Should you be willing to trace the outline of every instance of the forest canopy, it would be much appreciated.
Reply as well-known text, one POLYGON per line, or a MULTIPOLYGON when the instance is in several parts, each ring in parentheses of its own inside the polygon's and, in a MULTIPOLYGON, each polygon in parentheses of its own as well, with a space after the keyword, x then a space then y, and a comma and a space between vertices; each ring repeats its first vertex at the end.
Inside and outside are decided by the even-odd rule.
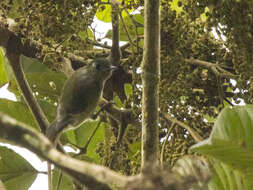
MULTIPOLYGON (((75 70, 85 65, 89 64, 89 60, 113 55, 112 62, 119 68, 107 82, 103 95, 105 99, 113 104, 100 113, 98 119, 85 122, 78 130, 65 132, 60 142, 80 152, 76 155, 79 159, 105 166, 124 175, 135 175, 141 171, 141 144, 142 70, 144 34, 144 0, 103 0, 49 1, 39 0, 35 1, 27 0, 0 0, 0 45, 2 49, 0 56, 0 88, 8 83, 8 89, 16 95, 17 101, 0 99, 0 111, 30 126, 39 131, 44 131, 35 120, 25 101, 13 74, 10 56, 15 55, 21 55, 19 60, 32 92, 50 123, 55 118, 57 102, 63 85, 67 77, 75 70), (111 23, 112 27, 107 31, 98 31, 95 23, 96 19, 105 23, 111 23), (112 4, 116 2, 116 9, 112 4), (119 43, 124 45, 117 47, 119 43)), ((225 107, 224 114, 230 117, 234 114, 245 112, 250 113, 250 120, 244 119, 248 125, 252 118, 252 107, 247 107, 246 111, 237 111, 236 105, 252 104, 253 84, 253 1, 247 0, 160 0, 160 46, 159 103, 159 134, 160 160, 163 168, 173 168, 178 160, 186 155, 193 154, 188 151, 191 146, 209 137, 212 130, 222 122, 218 116, 225 107), (236 108, 230 112, 226 108, 236 108)), ((7 154, 4 150, 0 151, 0 155, 7 154)), ((0 173, 0 179, 4 182, 8 177, 2 179, 0 173)), ((101 102, 100 107, 107 103, 101 102)), ((32 184, 33 180, 26 183, 32 184)), ((215 138, 217 133, 213 132, 215 138)))

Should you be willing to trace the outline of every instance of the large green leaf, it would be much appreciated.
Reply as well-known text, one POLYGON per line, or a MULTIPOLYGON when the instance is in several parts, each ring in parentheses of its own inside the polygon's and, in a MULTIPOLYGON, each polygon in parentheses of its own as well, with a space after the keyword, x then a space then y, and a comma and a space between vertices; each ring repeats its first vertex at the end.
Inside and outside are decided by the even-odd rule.
MULTIPOLYGON (((0 112, 2 112, 16 119, 17 120, 27 124, 30 126, 35 127, 38 129, 37 123, 35 121, 31 113, 31 112, 27 106, 24 102, 17 102, 6 99, 0 99, 0 112)), ((50 121, 55 117, 56 107, 49 103, 45 101, 39 101, 39 103, 46 115, 50 121)))
MULTIPOLYGON (((112 22, 111 17, 111 5, 109 4, 101 4, 98 9, 96 13, 96 17, 100 20, 107 23, 112 22)), ((123 18, 127 16, 128 16, 128 15, 125 10, 124 10, 121 8, 124 8, 120 5, 118 6, 122 9, 121 13, 123 18)), ((130 14, 134 9, 127 9, 130 14)), ((103 0, 100 2, 104 2, 107 3, 107 0, 103 0)), ((120 2, 122 2, 122 0, 117 0, 120 2)), ((126 1, 125 3, 127 3, 126 1)))
MULTIPOLYGON (((38 61, 38 60, 22 56, 21 55, 20 59, 25 75, 30 86, 33 92, 36 93, 38 99, 43 99, 46 97, 53 101, 53 102, 57 102, 59 96, 61 92, 61 90, 66 79, 66 77, 63 73, 57 72, 52 72, 49 68, 38 61)), ((16 83, 14 79, 13 78, 10 82, 8 89, 12 92, 16 94, 18 96, 20 95, 17 84, 16 83)))
POLYGON ((28 124, 29 126, 36 127, 34 126, 38 127, 30 111, 26 105, 25 103, 12 101, 7 99, 0 99, 0 112, 2 112, 14 118, 19 121, 28 124))
MULTIPOLYGON (((191 147, 191 151, 197 152, 204 155, 217 159, 221 161, 230 167, 232 166, 232 168, 238 170, 239 174, 244 176, 242 180, 241 180, 239 185, 243 185, 245 190, 249 190, 253 189, 253 183, 252 179, 253 175, 253 118, 253 105, 247 105, 245 106, 236 106, 232 108, 225 108, 220 114, 215 122, 213 130, 209 138, 206 140, 191 147)), ((229 189, 226 184, 224 189, 229 189)))
MULTIPOLYGON (((121 19, 120 22, 120 31, 119 29, 120 35, 120 40, 123 41, 129 41, 129 39, 126 30, 125 31, 124 26, 125 24, 126 28, 127 26, 128 32, 132 40, 136 38, 136 30, 134 25, 130 17, 125 17, 124 20, 124 25, 121 19)), ((134 15, 134 17, 138 23, 142 24, 143 21, 144 23, 144 19, 142 15, 138 14, 134 15)), ((144 33, 144 28, 142 27, 138 27, 137 29, 138 35, 143 35, 144 33)), ((108 31, 106 35, 107 38, 112 39, 112 30, 108 30, 108 31)))
POLYGON ((243 173, 236 169, 232 166, 226 164, 217 160, 213 159, 211 159, 211 162, 213 175, 209 183, 208 184, 208 189, 213 190, 236 190, 241 189, 239 190, 244 190, 248 189, 247 186, 248 183, 247 178, 243 173))
POLYGON ((0 147, 0 178, 4 184, 7 190, 26 190, 31 186, 34 181, 36 177, 38 172, 22 157, 16 153, 12 150, 5 147, 0 147))
MULTIPOLYGON (((84 147, 86 144, 89 138, 97 126, 99 121, 95 120, 97 121, 88 120, 80 127, 78 129, 67 132, 68 137, 71 143, 72 143, 78 146, 79 147, 84 147)), ((94 162, 99 163, 99 157, 96 152, 96 150, 98 143, 104 141, 104 129, 103 125, 105 124, 101 123, 95 134, 89 144, 87 150, 86 156, 93 160, 94 162)))
POLYGON ((23 55, 21 55, 20 58, 20 62, 23 68, 24 73, 35 73, 48 72, 52 72, 46 65, 42 64, 36 59, 27 57, 23 55))
POLYGON ((96 15, 97 19, 98 19, 104 22, 108 22, 107 23, 111 22, 111 5, 101 5, 97 11, 96 15))
POLYGON ((73 182, 70 178, 70 177, 66 175, 60 170, 56 168, 56 169, 53 170, 52 174, 52 178, 53 190, 68 190, 73 189, 73 182))

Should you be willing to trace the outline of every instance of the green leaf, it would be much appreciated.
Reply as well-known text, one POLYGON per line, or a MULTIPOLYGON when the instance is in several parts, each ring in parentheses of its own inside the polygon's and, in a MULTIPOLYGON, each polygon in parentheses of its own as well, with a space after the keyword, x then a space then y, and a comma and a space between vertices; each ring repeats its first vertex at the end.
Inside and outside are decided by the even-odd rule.
POLYGON ((176 11, 177 14, 181 13, 183 10, 182 6, 179 6, 180 2, 180 0, 171 0, 173 1, 169 2, 170 4, 170 8, 172 11, 176 11))
POLYGON ((51 73, 46 72, 42 72, 40 73, 32 73, 26 74, 27 79, 30 86, 33 92, 38 92, 38 98, 41 98, 48 97, 52 100, 56 102, 57 102, 64 84, 66 80, 66 76, 62 73, 57 73, 49 72, 51 73))
MULTIPOLYGON (((17 102, 6 99, 0 99, 0 112, 2 112, 19 121, 25 123, 30 126, 35 128, 39 129, 36 122, 35 122, 34 118, 26 104, 23 102, 17 102)), ((46 114, 50 121, 55 117, 56 107, 49 103, 45 101, 39 101, 39 103, 42 108, 42 109, 46 114)))
POLYGON ((0 99, 0 112, 2 112, 19 121, 27 124, 30 126, 38 128, 38 127, 29 109, 28 108, 25 103, 12 101, 7 99, 0 99))
POLYGON ((207 114, 205 114, 204 117, 208 122, 213 123, 214 123, 216 119, 215 118, 210 116, 207 114))
POLYGON ((21 55, 20 58, 20 62, 22 66, 24 73, 35 73, 48 72, 52 72, 48 67, 40 62, 36 59, 27 57, 23 55, 21 55))
POLYGON ((100 5, 98 11, 97 9, 96 15, 97 19, 101 20, 101 21, 109 23, 110 21, 111 23, 111 5, 107 5, 103 4, 104 5, 100 5))
MULTIPOLYGON (((49 99, 53 101, 52 103, 57 102, 61 92, 61 90, 66 80, 66 77, 63 73, 59 72, 52 72, 49 68, 38 61, 38 60, 30 58, 23 56, 21 56, 20 61, 23 67, 24 72, 30 87, 31 88, 33 92, 37 94, 37 98, 44 100, 46 96, 49 99)), ((15 94, 16 96, 20 96, 20 94, 16 81, 12 79, 9 84, 8 90, 9 90, 15 94)))
POLYGON ((139 141, 134 142, 133 144, 129 144, 128 146, 129 150, 129 156, 130 158, 136 154, 137 153, 141 151, 141 142, 139 141))
POLYGON ((129 98, 130 94, 131 96, 133 92, 132 88, 132 85, 128 83, 124 85, 124 88, 126 96, 129 98))
POLYGON ((211 159, 212 169, 213 176, 212 177, 208 185, 209 189, 228 190, 235 190, 239 189, 242 190, 246 190, 247 188, 246 180, 245 179, 244 180, 245 176, 243 173, 229 165, 225 164, 224 163, 214 159, 211 159))
MULTIPOLYGON (((136 38, 136 35, 135 26, 134 26, 130 17, 125 17, 124 19, 124 23, 128 30, 128 32, 132 40, 136 38)), ((120 27, 119 25, 120 31, 119 29, 120 35, 120 40, 123 41, 129 41, 129 39, 127 33, 124 28, 122 21, 121 19, 120 21, 120 27)), ((143 35, 144 33, 144 28, 142 27, 138 27, 137 29, 138 35, 143 35)), ((106 38, 112 39, 112 30, 108 30, 107 35, 106 33, 106 38)), ((135 17, 139 17, 139 20, 141 20, 140 18, 144 16, 137 14, 133 16, 135 17)))
POLYGON ((144 16, 140 14, 137 14, 133 15, 134 19, 139 23, 143 25, 144 25, 144 16))
POLYGON ((79 37, 83 40, 89 39, 93 40, 94 38, 93 32, 88 28, 87 31, 81 31, 78 33, 79 37))
POLYGON ((37 171, 22 157, 18 154, 16 153, 12 150, 5 147, 0 146, 0 178, 4 184, 7 190, 27 190, 32 184, 37 176, 37 171))
POLYGON ((0 48, 0 87, 1 87, 7 83, 8 81, 7 75, 5 71, 4 62, 4 57, 0 48))
POLYGON ((52 178, 53 190, 68 190, 73 189, 73 182, 70 177, 66 175, 60 170, 56 168, 56 169, 53 170, 52 174, 52 178))
POLYGON ((229 166, 233 166, 233 169, 236 169, 241 172, 240 174, 244 176, 243 180, 241 183, 245 184, 245 189, 253 189, 253 183, 252 179, 253 175, 253 118, 253 105, 247 105, 245 106, 234 106, 233 108, 225 107, 218 117, 214 125, 213 131, 208 139, 191 147, 191 151, 196 152, 217 159, 221 161, 229 166))
MULTIPOLYGON (((70 142, 78 146, 79 147, 84 147, 92 133, 97 126, 99 121, 97 121, 87 120, 84 124, 75 130, 69 131, 68 130, 67 135, 68 137, 70 142)), ((99 163, 100 159, 96 152, 96 148, 99 142, 103 142, 104 140, 104 136, 105 134, 103 126, 105 124, 101 123, 95 134, 89 144, 87 150, 86 156, 93 160, 94 162, 99 163)))
POLYGON ((117 107, 121 108, 125 106, 124 105, 121 101, 119 97, 120 96, 115 95, 117 96, 114 96, 113 102, 115 103, 117 107))

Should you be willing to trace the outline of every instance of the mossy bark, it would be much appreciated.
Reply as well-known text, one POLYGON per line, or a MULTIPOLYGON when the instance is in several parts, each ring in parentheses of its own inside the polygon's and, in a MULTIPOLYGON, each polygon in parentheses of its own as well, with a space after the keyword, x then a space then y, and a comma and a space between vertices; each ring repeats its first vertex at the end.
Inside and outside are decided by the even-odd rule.
POLYGON ((144 23, 144 50, 142 66, 142 83, 143 87, 142 98, 142 169, 144 169, 152 164, 152 166, 157 166, 159 162, 158 163, 159 151, 159 139, 158 132, 159 134, 158 118, 159 94, 158 89, 160 74, 160 17, 159 10, 160 0, 145 0, 144 23))

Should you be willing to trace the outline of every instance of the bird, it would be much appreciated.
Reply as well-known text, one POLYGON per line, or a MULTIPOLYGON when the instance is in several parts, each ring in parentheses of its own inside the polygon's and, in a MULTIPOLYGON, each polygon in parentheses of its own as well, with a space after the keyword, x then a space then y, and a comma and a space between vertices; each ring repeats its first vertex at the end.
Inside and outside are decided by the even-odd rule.
POLYGON ((46 135, 51 142, 56 143, 61 134, 65 131, 73 128, 77 128, 86 120, 91 117, 97 106, 102 94, 105 82, 111 77, 112 73, 117 67, 112 65, 108 59, 104 58, 97 58, 85 66, 78 69, 68 78, 63 87, 59 101, 57 109, 56 117, 47 129, 46 131, 46 135))

